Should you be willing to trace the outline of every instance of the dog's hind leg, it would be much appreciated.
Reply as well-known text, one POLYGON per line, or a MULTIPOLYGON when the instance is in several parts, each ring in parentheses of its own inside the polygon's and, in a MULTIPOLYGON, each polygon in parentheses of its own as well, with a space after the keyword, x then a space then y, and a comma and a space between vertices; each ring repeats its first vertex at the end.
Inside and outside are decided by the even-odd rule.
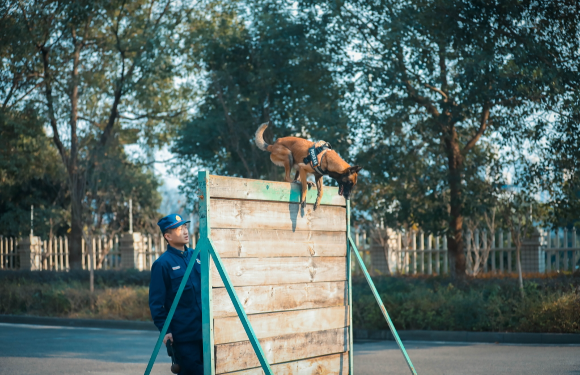
POLYGON ((318 173, 315 177, 316 184, 318 192, 316 201, 314 206, 314 210, 315 210, 319 207, 321 199, 323 195, 323 175, 318 175, 318 173))
POLYGON ((301 186, 301 207, 303 208, 307 207, 306 206, 307 184, 307 174, 305 169, 301 168, 300 167, 299 171, 301 186))
POLYGON ((271 161, 275 164, 279 166, 283 166, 285 169, 285 182, 292 182, 290 175, 293 164, 293 158, 292 154, 290 150, 284 146, 276 144, 272 146, 272 151, 270 157, 271 161))
POLYGON ((296 183, 300 183, 299 180, 299 176, 300 178, 299 173, 300 173, 299 170, 300 169, 298 169, 295 174, 294 181, 292 181, 296 183))
POLYGON ((292 153, 289 153, 288 158, 288 162, 284 164, 285 172, 285 181, 290 182, 292 182, 291 176, 290 176, 294 162, 293 156, 292 153))

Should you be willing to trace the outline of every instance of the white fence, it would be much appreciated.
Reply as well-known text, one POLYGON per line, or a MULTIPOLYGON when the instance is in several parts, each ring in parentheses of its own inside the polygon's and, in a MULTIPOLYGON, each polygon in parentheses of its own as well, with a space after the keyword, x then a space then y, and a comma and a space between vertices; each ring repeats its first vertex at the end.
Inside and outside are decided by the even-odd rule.
MULTIPOLYGON (((91 249, 95 250, 94 269, 101 269, 105 270, 121 268, 122 250, 120 236, 96 236, 89 239, 88 244, 83 238, 82 243, 82 269, 89 269, 91 249)), ((69 242, 67 236, 61 236, 46 240, 38 239, 35 246, 31 246, 33 269, 38 270, 65 271, 70 269, 69 258, 69 242)), ((165 251, 166 245, 161 234, 136 234, 130 236, 131 253, 125 253, 133 256, 133 268, 140 270, 149 270, 156 259, 165 251)), ((20 257, 21 253, 18 246, 20 239, 0 236, 0 269, 20 269, 20 257)))
MULTIPOLYGON (((372 274, 378 275, 392 273, 415 274, 443 274, 449 271, 447 240, 445 236, 434 236, 420 231, 398 232, 388 229, 384 230, 383 246, 364 230, 356 229, 352 235, 367 267, 372 274)), ((577 230, 560 229, 556 231, 540 231, 538 237, 525 240, 521 249, 527 253, 522 255, 522 266, 525 272, 573 272, 579 269, 580 249, 577 230), (533 255, 538 259, 530 259, 528 252, 536 246, 537 250, 533 255)), ((464 232, 465 251, 468 273, 474 273, 475 263, 480 266, 476 273, 507 273, 516 272, 516 249, 509 232, 498 229, 489 244, 490 237, 483 231, 464 232)))
MULTIPOLYGON (((385 229, 385 246, 381 246, 369 236, 366 230, 353 230, 353 237, 367 267, 372 274, 377 275, 392 273, 437 275, 447 273, 449 269, 447 242, 446 237, 434 236, 420 231, 398 232, 389 229, 385 229)), ((526 240, 524 246, 527 251, 537 245, 538 251, 521 255, 524 272, 573 272, 579 269, 580 253, 580 243, 576 230, 561 229, 556 231, 541 231, 537 239, 526 240)), ((465 232, 467 269, 473 274, 474 266, 479 257, 480 268, 478 273, 507 273, 516 272, 516 251, 509 232, 498 230, 488 245, 489 236, 483 231, 465 232)), ((121 268, 122 253, 121 238, 117 236, 100 236, 89 239, 89 247, 83 239, 82 254, 82 268, 88 269, 90 258, 90 249, 94 249, 95 256, 94 269, 108 270, 121 268)), ((69 245, 67 237, 54 237, 47 240, 40 240, 33 255, 35 265, 34 269, 43 270, 64 271, 70 269, 69 260, 69 245)), ((154 262, 165 250, 166 245, 161 234, 136 234, 130 235, 131 252, 124 255, 133 257, 125 267, 131 266, 139 270, 149 270, 154 262)), ((20 269, 19 239, 0 236, 0 269, 20 269)))
POLYGON ((0 236, 0 269, 14 269, 18 268, 19 263, 18 250, 18 241, 16 238, 0 236))

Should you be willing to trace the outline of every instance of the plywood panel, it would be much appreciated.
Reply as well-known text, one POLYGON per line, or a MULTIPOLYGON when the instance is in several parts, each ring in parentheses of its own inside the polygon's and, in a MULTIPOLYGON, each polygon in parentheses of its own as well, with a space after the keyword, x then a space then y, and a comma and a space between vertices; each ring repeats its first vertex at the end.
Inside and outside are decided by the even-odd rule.
MULTIPOLYGON (((301 195, 301 185, 294 183, 245 179, 239 178, 210 175, 209 182, 210 194, 211 198, 224 198, 254 200, 278 201, 287 202, 299 203, 301 195)), ((338 205, 345 206, 346 202, 343 196, 338 195, 338 188, 334 187, 324 186, 324 193, 321 202, 324 205, 338 205)), ((307 203, 314 203, 318 194, 316 188, 310 188, 307 193, 307 203)))
MULTIPOLYGON (((221 260, 231 281, 234 286, 273 285, 347 280, 346 257, 298 257, 294 258, 225 258, 221 260)), ((212 260, 212 285, 219 288, 224 286, 220 276, 212 260)))
MULTIPOLYGON (((270 313, 264 314, 250 315, 249 318, 251 324, 258 339, 290 334, 302 333, 341 328, 348 325, 348 306, 338 306, 326 308, 270 313)), ((214 339, 215 345, 248 340, 247 336, 238 317, 214 318, 214 339)))
MULTIPOLYGON (((336 354, 308 359, 284 363, 278 364, 271 366, 272 370, 275 375, 348 375, 348 352, 336 354)), ((257 368, 228 373, 234 375, 265 375, 261 367, 257 368)))
POLYGON ((250 201, 219 199, 210 199, 210 207, 211 217, 210 224, 212 228, 255 229, 276 229, 296 231, 339 231, 344 232, 346 227, 346 207, 332 206, 322 206, 313 211, 313 205, 307 205, 305 209, 301 209, 299 204, 291 203, 250 201))
POLYGON ((338 232, 275 230, 253 229, 229 229, 217 228, 212 230, 211 236, 215 247, 222 258, 233 257, 274 257, 317 256, 346 256, 346 231, 338 232))
MULTIPOLYGON (((328 282, 278 285, 237 287, 236 292, 245 310, 246 314, 251 314, 291 310, 306 309, 328 307, 345 305, 346 297, 346 281, 340 281, 338 282, 328 282)), ((229 316, 237 316, 236 312, 225 288, 214 288, 212 292, 213 314, 214 318, 229 316)))
MULTIPOLYGON (((340 328, 338 329, 328 330, 304 333, 285 335, 271 338, 261 339, 260 343, 270 364, 286 362, 332 354, 345 352, 348 348, 348 328, 340 328)), ((253 347, 249 341, 243 341, 241 342, 224 344, 216 346, 216 374, 241 370, 261 366, 255 354, 253 347)))

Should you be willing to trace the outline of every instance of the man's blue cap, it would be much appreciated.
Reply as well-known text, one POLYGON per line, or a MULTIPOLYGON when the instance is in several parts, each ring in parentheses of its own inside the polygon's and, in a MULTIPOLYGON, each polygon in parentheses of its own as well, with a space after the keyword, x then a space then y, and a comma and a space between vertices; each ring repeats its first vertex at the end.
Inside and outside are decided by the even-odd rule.
POLYGON ((159 220, 157 224, 160 228, 161 232, 165 232, 166 230, 176 228, 182 225, 191 222, 188 220, 183 220, 183 219, 180 215, 176 214, 171 214, 166 216, 159 220))

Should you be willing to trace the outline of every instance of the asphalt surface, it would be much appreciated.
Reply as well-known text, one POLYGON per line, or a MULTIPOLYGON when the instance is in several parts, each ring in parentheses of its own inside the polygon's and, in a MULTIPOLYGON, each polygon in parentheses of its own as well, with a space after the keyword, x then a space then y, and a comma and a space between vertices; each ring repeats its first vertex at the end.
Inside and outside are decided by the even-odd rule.
MULTIPOLYGON (((86 328, 54 327, 0 323, 0 374, 46 374, 143 374, 157 338, 156 332, 144 331, 86 328)), ((426 342, 408 341, 406 345, 410 356, 419 374, 580 374, 580 345, 524 345, 426 342)), ((395 343, 390 341, 355 342, 355 373, 362 375, 409 374, 408 369, 402 356, 395 343)), ((169 357, 161 350, 153 370, 152 374, 169 374, 169 357)))

